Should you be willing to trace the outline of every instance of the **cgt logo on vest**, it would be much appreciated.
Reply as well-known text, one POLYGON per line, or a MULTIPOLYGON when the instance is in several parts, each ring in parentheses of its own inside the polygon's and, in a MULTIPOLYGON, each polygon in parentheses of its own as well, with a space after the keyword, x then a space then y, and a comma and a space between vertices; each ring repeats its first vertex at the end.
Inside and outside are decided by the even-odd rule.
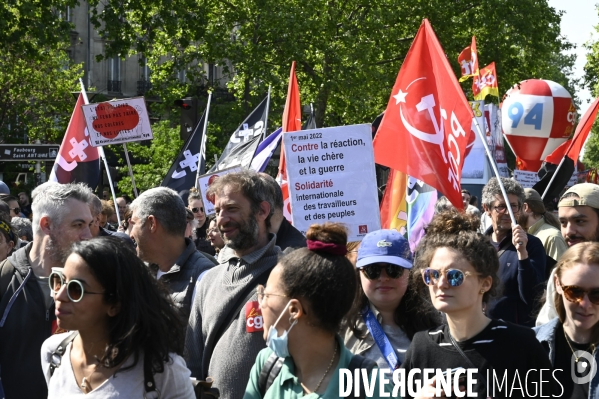
POLYGON ((251 301, 246 303, 245 309, 246 313, 246 332, 250 333, 257 332, 263 332, 263 316, 262 316, 258 301, 251 301))

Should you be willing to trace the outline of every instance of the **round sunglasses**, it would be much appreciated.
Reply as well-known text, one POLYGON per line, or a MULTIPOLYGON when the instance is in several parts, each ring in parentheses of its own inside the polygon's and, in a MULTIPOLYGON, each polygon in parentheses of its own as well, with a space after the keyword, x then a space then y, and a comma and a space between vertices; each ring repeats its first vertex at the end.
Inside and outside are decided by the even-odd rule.
POLYGON ((393 264, 385 263, 376 263, 365 266, 361 270, 366 278, 370 280, 375 280, 379 278, 383 269, 384 269, 387 276, 392 279, 396 279, 402 276, 405 270, 405 268, 393 264))
POLYGON ((564 297, 571 302, 579 303, 583 300, 585 295, 588 295, 589 301, 595 305, 599 305, 599 288, 592 288, 588 290, 575 285, 565 286, 561 285, 560 281, 560 285, 564 293, 564 297))
MULTIPOLYGON (((444 272, 448 284, 452 287, 457 287, 461 285, 464 281, 467 276, 471 275, 469 271, 464 272, 458 269, 449 269, 444 272)), ((437 284, 441 275, 443 272, 435 269, 427 268, 422 271, 423 279, 426 285, 431 286, 437 284)))
POLYGON ((56 272, 52 272, 49 277, 49 285, 53 295, 56 295, 65 283, 66 284, 67 290, 67 295, 71 302, 77 302, 81 301, 85 293, 90 294, 104 294, 104 292, 91 292, 85 290, 82 283, 78 280, 72 280, 67 283, 65 279, 63 274, 56 272))

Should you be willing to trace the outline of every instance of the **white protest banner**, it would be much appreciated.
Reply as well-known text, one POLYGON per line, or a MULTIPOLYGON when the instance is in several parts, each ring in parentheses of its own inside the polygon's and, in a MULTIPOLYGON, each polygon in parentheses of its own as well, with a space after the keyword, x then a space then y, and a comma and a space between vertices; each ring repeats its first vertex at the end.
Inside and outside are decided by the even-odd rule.
POLYGON ((214 205, 214 197, 208 197, 206 193, 210 185, 219 177, 228 174, 240 171, 242 168, 238 166, 232 168, 226 169, 219 171, 203 175, 198 177, 198 185, 202 198, 204 206, 204 211, 206 216, 209 216, 215 214, 214 205))
POLYGON ((153 139, 153 136, 145 101, 143 97, 132 98, 93 104, 83 105, 82 108, 87 127, 90 135, 90 144, 95 147, 137 141, 153 139))
POLYGON ((375 170, 371 128, 370 124, 356 125, 283 133, 283 141, 286 157, 293 225, 304 234, 311 224, 329 221, 346 224, 349 233, 348 241, 359 241, 368 233, 381 228, 375 170))
POLYGON ((524 188, 532 188, 539 180, 537 172, 526 171, 522 170, 514 170, 514 179, 524 188))

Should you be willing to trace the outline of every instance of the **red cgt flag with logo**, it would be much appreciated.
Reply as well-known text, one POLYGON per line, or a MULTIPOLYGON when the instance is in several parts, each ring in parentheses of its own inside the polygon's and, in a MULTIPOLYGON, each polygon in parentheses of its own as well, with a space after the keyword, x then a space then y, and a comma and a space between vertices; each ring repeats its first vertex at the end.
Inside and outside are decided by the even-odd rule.
POLYGON ((465 153, 470 134, 473 115, 471 108, 462 91, 439 42, 428 20, 425 19, 422 24, 399 72, 384 116, 374 141, 375 162, 403 172, 432 186, 445 195, 456 208, 462 209, 460 182, 465 153))

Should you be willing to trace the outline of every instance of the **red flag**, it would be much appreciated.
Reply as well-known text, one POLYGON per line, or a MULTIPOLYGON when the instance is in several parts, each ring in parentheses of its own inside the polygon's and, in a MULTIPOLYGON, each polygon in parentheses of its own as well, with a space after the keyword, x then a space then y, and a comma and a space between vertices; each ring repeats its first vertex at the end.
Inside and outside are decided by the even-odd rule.
POLYGON ((80 93, 53 167, 49 180, 64 184, 72 182, 82 182, 88 184, 93 190, 97 186, 100 176, 100 166, 98 149, 90 145, 89 134, 86 126, 84 116, 81 108, 84 104, 83 95, 80 93))
POLYGON ((597 98, 591 105, 585 113, 577 126, 574 136, 569 140, 567 140, 558 147, 549 155, 545 159, 545 161, 553 164, 559 164, 564 157, 566 156, 576 163, 593 124, 595 122, 596 116, 599 110, 599 98, 597 98))
MULTIPOLYGON (((288 88, 288 92, 283 117, 282 128, 284 133, 292 131, 298 131, 302 129, 301 122, 301 110, 299 88, 295 72, 296 63, 293 60, 291 68, 288 88)), ((280 157, 279 170, 277 178, 283 192, 284 206, 284 214, 285 218, 291 221, 291 214, 286 168, 285 155, 283 145, 280 145, 280 157)))
POLYGON ((461 78, 458 80, 461 82, 466 80, 471 77, 476 77, 479 73, 479 68, 477 51, 475 35, 474 37, 473 35, 471 45, 467 47, 459 54, 458 58, 458 62, 461 68, 461 78))
POLYGON ((434 187, 443 194, 459 209, 463 208, 460 187, 461 174, 473 116, 472 110, 461 89, 429 22, 425 18, 400 70, 384 116, 374 141, 375 162, 401 171, 434 187))

